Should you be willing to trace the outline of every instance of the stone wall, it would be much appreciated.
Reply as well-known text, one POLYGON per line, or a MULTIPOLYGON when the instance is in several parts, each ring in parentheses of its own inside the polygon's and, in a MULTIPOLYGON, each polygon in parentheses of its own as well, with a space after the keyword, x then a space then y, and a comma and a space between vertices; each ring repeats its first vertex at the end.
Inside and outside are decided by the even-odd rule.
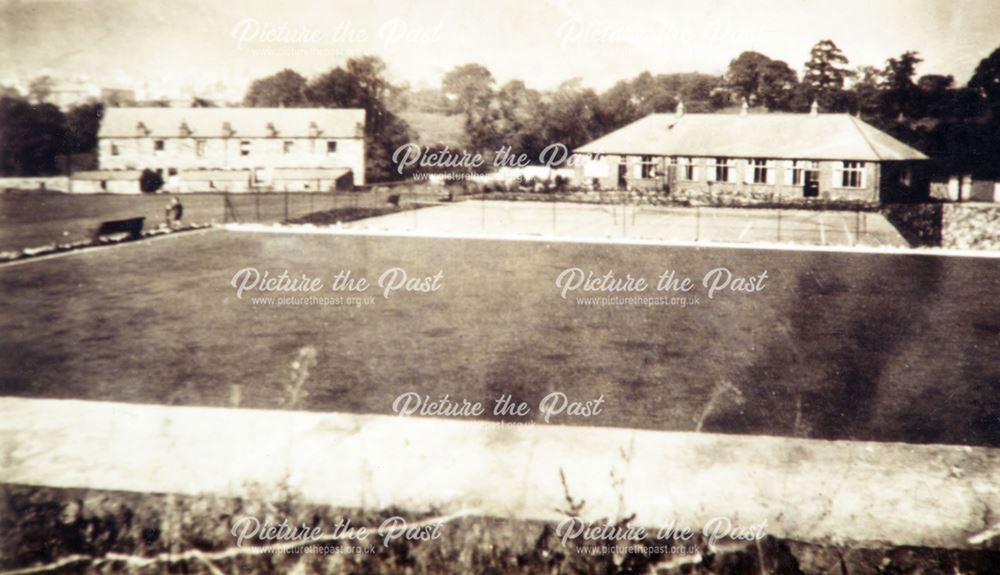
POLYGON ((69 191, 69 178, 65 176, 55 176, 53 177, 16 177, 0 178, 0 192, 11 190, 42 191, 50 191, 65 192, 69 191))
POLYGON ((945 248, 991 250, 1000 250, 1000 205, 988 203, 962 203, 960 204, 944 204, 942 210, 941 246, 945 248))
POLYGON ((884 206, 882 211, 886 217, 912 245, 919 246, 979 250, 1000 250, 1000 205, 991 203, 923 203, 921 204, 892 204, 884 206))
POLYGON ((691 189, 667 193, 654 190, 577 190, 561 192, 528 191, 531 189, 519 189, 504 191, 488 186, 467 186, 466 195, 476 198, 510 201, 551 201, 602 204, 681 207, 688 206, 807 209, 818 210, 851 210, 876 211, 879 205, 875 202, 843 199, 811 199, 783 196, 772 191, 748 190, 737 191, 717 186, 710 190, 691 189))

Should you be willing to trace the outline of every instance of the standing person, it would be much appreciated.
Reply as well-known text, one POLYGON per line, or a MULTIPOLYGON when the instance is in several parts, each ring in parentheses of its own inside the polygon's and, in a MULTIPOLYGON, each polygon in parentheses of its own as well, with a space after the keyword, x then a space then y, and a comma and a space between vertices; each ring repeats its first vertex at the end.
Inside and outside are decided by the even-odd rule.
POLYGON ((175 222, 177 226, 180 226, 183 215, 183 206, 178 198, 174 196, 165 208, 165 217, 168 227, 173 228, 175 227, 175 222))

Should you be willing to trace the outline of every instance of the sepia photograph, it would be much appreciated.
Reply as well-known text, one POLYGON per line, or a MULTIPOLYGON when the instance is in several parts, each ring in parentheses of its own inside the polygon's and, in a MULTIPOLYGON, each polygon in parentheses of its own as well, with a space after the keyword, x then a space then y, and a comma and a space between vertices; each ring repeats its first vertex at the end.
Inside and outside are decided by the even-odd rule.
POLYGON ((0 0, 0 574, 811 575, 1000 575, 1000 4, 995 0, 514 0, 493 2, 433 0, 0 0))

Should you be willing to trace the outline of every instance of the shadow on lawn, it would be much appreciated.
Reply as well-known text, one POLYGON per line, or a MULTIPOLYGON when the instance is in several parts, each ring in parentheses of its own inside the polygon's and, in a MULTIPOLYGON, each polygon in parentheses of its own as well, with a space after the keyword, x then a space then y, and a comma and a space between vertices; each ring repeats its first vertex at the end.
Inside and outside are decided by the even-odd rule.
MULTIPOLYGON (((887 368, 896 360, 913 351, 907 347, 922 331, 927 322, 927 311, 921 300, 939 292, 943 277, 941 260, 937 258, 909 259, 899 276, 887 277, 879 275, 872 285, 848 285, 832 274, 826 277, 809 270, 800 272, 796 280, 797 301, 787 315, 787 321, 767 348, 734 383, 745 399, 743 408, 717 411, 707 416, 704 430, 746 434, 773 434, 786 429, 794 435, 823 439, 869 439, 875 435, 893 440, 931 442, 945 431, 916 427, 877 429, 881 423, 873 419, 880 403, 898 401, 883 394, 887 368), (855 290, 869 290, 870 296, 861 301, 861 314, 857 308, 858 302, 848 297, 855 290)), ((935 405, 910 406, 920 413, 934 413, 935 405)))

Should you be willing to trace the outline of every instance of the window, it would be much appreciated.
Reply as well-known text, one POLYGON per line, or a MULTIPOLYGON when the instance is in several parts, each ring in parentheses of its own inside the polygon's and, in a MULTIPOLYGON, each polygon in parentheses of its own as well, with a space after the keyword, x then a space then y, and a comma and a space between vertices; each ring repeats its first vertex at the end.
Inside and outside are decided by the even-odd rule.
POLYGON ((240 141, 240 156, 249 156, 251 149, 251 142, 246 140, 240 141))
POLYGON ((164 140, 154 140, 154 151, 164 151, 165 147, 165 143, 164 140))
POLYGON ((695 159, 690 157, 678 157, 674 159, 677 170, 677 179, 685 181, 693 181, 697 179, 696 174, 696 166, 695 159))
POLYGON ((652 179, 655 175, 655 165, 654 160, 652 156, 641 156, 641 179, 652 179))
POLYGON ((205 154, 206 144, 205 140, 200 139, 195 141, 195 151, 197 157, 203 157, 205 154))
POLYGON ((331 141, 327 141, 326 147, 327 151, 327 154, 332 154, 336 153, 337 149, 337 142, 335 141, 329 140, 331 141))
POLYGON ((735 181, 735 170, 733 169, 732 162, 729 158, 715 158, 714 163, 710 165, 708 170, 709 180, 712 181, 726 182, 735 181))
POLYGON ((752 168, 752 182, 756 184, 767 184, 769 179, 768 174, 769 170, 768 161, 763 159, 753 159, 750 164, 752 168))
POLYGON ((283 143, 283 152, 284 154, 288 154, 292 153, 294 146, 294 142, 291 140, 285 140, 283 143))
POLYGON ((819 168, 819 161, 796 160, 790 163, 789 169, 785 176, 785 185, 803 186, 807 180, 807 175, 811 172, 818 172, 819 168))
POLYGON ((111 144, 110 151, 111 155, 114 156, 118 156, 119 154, 119 149, 117 144, 111 144))
POLYGON ((845 188, 863 188, 865 181, 864 175, 865 167, 865 163, 858 161, 843 161, 836 165, 834 173, 834 185, 845 188))

